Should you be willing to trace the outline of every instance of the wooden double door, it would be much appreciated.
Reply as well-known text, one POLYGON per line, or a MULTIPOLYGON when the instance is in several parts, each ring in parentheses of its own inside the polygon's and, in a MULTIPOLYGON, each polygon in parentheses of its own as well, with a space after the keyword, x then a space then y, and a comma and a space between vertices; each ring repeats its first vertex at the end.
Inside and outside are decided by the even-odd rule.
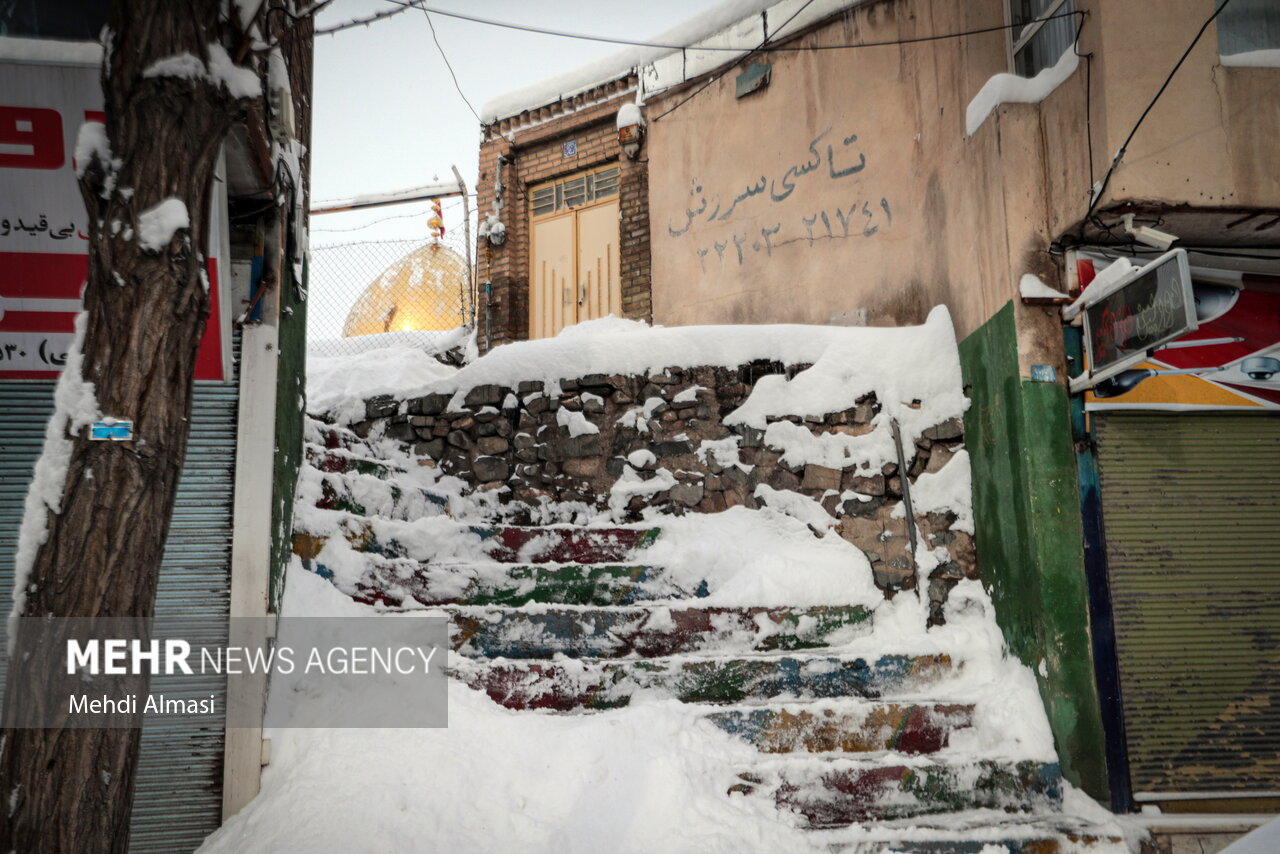
POLYGON ((582 174, 536 187, 531 195, 531 250, 529 338, 552 337, 566 326, 612 314, 622 315, 619 252, 619 202, 617 188, 617 167, 582 174))

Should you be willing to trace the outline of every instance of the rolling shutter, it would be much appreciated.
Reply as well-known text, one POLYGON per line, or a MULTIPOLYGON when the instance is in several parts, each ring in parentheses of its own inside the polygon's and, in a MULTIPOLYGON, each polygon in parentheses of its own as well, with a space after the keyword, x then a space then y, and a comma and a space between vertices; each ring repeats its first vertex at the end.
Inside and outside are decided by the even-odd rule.
MULTIPOLYGON (((192 430, 158 582, 156 619, 179 618, 192 639, 224 644, 228 629, 234 469, 238 389, 237 383, 196 382, 193 404, 192 430)), ((221 823, 224 726, 158 726, 148 722, 143 729, 131 826, 130 852, 191 852, 221 823)), ((0 382, 0 485, 0 615, 8 615, 12 603, 14 556, 26 492, 52 410, 53 382, 0 382)), ((182 679, 182 694, 215 694, 218 709, 225 709, 226 678, 200 674, 182 679)), ((2 693, 4 664, 0 664, 0 689, 2 693)))
POLYGON ((1273 793, 1280 789, 1280 418, 1272 415, 1127 413, 1094 415, 1109 575, 1132 785, 1139 800, 1155 800, 1154 794, 1273 793))

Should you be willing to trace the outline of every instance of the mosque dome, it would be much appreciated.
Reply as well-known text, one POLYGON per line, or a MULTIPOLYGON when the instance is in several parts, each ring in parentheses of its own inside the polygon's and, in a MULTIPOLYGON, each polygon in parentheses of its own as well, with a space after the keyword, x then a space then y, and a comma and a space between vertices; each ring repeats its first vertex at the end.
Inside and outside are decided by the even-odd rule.
POLYGON ((343 326, 342 337, 401 331, 445 331, 464 325, 463 304, 467 286, 466 262, 460 254, 436 241, 412 251, 393 263, 365 288, 353 304, 343 326))

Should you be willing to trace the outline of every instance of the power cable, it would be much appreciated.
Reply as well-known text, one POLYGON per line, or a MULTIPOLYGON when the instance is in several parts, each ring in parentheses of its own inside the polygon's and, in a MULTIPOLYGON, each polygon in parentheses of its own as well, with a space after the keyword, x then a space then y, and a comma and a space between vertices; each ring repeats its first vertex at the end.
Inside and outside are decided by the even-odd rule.
MULTIPOLYGON (((652 121, 657 122, 690 101, 720 78, 714 75, 709 77, 704 83, 684 98, 660 114, 654 117, 652 121)), ((782 25, 775 29, 775 33, 780 32, 807 8, 811 5, 814 0, 807 0, 804 4, 791 15, 782 25)), ((748 53, 743 57, 744 61, 767 44, 769 38, 767 28, 764 40, 756 49, 748 53)))
POLYGON ((1179 69, 1210 25, 1231 0, 1223 0, 1203 24, 1196 35, 1162 83, 1155 95, 1142 113, 1116 153, 1096 190, 1092 195, 1091 201, 1081 222, 1081 236, 1083 236, 1084 223, 1088 221, 1094 210, 1102 198, 1113 174, 1126 153, 1127 147, 1146 118, 1164 93, 1179 69))
MULTIPOLYGON (((328 35, 358 26, 362 26, 399 14, 412 8, 419 8, 434 14, 480 24, 519 31, 565 38, 629 46, 673 50, 671 51, 694 49, 701 52, 798 52, 855 49, 877 47, 897 46, 978 35, 1023 27, 1023 23, 997 25, 957 32, 903 39, 845 44, 804 46, 758 46, 754 48, 735 46, 686 45, 608 37, 512 23, 426 6, 426 0, 385 0, 395 4, 398 8, 316 31, 316 35, 328 35)), ((1057 13, 1037 20, 1047 21, 1069 17, 1083 17, 1085 13, 1077 10, 1057 13)))
POLYGON ((429 11, 424 4, 419 6, 427 20, 433 39, 448 70, 458 93, 479 124, 484 124, 478 113, 464 94, 453 68, 437 36, 429 11))

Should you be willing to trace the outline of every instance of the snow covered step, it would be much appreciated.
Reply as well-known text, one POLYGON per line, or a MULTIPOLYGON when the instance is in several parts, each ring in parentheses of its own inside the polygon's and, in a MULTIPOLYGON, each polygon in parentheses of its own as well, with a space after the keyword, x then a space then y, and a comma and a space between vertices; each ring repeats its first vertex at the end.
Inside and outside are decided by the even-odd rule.
POLYGON ((806 608, 683 608, 675 607, 584 609, 551 608, 538 610, 458 609, 451 615, 454 650, 471 657, 550 658, 554 656, 616 658, 635 656, 655 657, 714 650, 723 654, 819 648, 869 632, 871 611, 859 606, 841 607, 831 606, 806 608))
POLYGON ((619 662, 601 662, 569 659, 550 663, 498 660, 489 662, 463 659, 452 664, 452 675, 473 688, 484 690, 493 701, 511 709, 603 709, 623 707, 638 691, 653 691, 689 703, 736 703, 749 700, 832 698, 857 696, 871 698, 920 690, 948 673, 953 665, 946 655, 916 657, 887 655, 870 661, 855 657, 745 657, 706 659, 653 659, 619 662))
POLYGON ((1081 833, 1028 826, 1029 835, 1015 835, 1016 828, 1001 827, 985 829, 978 838, 950 838, 899 840, 887 842, 868 841, 830 849, 841 854, 994 854, 1083 854, 1090 851, 1099 854, 1129 854, 1129 849, 1122 838, 1100 833, 1081 833))
POLYGON ((796 813, 809 828, 843 827, 858 822, 879 821, 974 809, 993 809, 1011 812, 1057 812, 1061 808, 1062 780, 1058 764, 1033 761, 1010 763, 991 760, 963 763, 900 764, 888 765, 844 760, 828 761, 810 759, 794 761, 778 770, 742 774, 744 782, 732 788, 730 793, 771 791, 779 809, 796 813))
POLYGON ((448 510, 448 498, 414 485, 403 485, 392 479, 383 479, 367 475, 322 473, 312 470, 303 475, 315 479, 318 498, 313 502, 316 507, 323 510, 335 510, 359 516, 372 516, 407 521, 428 516, 444 515, 448 510))
POLYGON ((385 460, 368 457, 348 451, 324 449, 309 443, 304 448, 306 463, 320 472, 342 474, 356 473, 384 479, 391 479, 398 473, 403 473, 404 469, 385 460))
POLYGON ((744 709, 712 713, 707 718, 721 729, 754 745, 763 753, 821 753, 893 751, 910 754, 934 753, 948 746, 951 732, 972 725, 973 705, 915 704, 861 704, 855 709, 792 707, 744 709))
MULTIPOLYGON (((488 527, 459 525, 457 529, 477 538, 476 548, 488 562, 503 564, 613 564, 631 561, 637 553, 652 544, 659 535, 659 529, 553 527, 537 528, 509 526, 488 527)), ((413 555, 413 550, 392 536, 379 539, 374 521, 356 513, 347 526, 344 536, 355 550, 386 557, 416 559, 427 555, 413 555)), ((306 560, 319 553, 326 538, 303 533, 295 534, 294 553, 306 560)), ((467 563, 466 559, 456 561, 437 557, 437 563, 467 563)))
POLYGON ((304 567, 332 581, 338 588, 357 601, 395 609, 449 605, 517 607, 530 604, 589 606, 631 605, 653 601, 673 602, 694 601, 709 594, 705 580, 693 585, 675 581, 662 569, 638 565, 590 565, 538 566, 499 564, 436 565, 369 554, 365 557, 366 572, 354 586, 339 580, 318 558, 317 538, 295 536, 295 552, 302 557, 304 567))
POLYGON ((651 545, 659 537, 660 529, 555 527, 526 527, 504 526, 490 529, 474 527, 470 530, 482 537, 487 554, 491 560, 503 563, 560 563, 593 564, 617 562, 629 559, 634 553, 651 545))

